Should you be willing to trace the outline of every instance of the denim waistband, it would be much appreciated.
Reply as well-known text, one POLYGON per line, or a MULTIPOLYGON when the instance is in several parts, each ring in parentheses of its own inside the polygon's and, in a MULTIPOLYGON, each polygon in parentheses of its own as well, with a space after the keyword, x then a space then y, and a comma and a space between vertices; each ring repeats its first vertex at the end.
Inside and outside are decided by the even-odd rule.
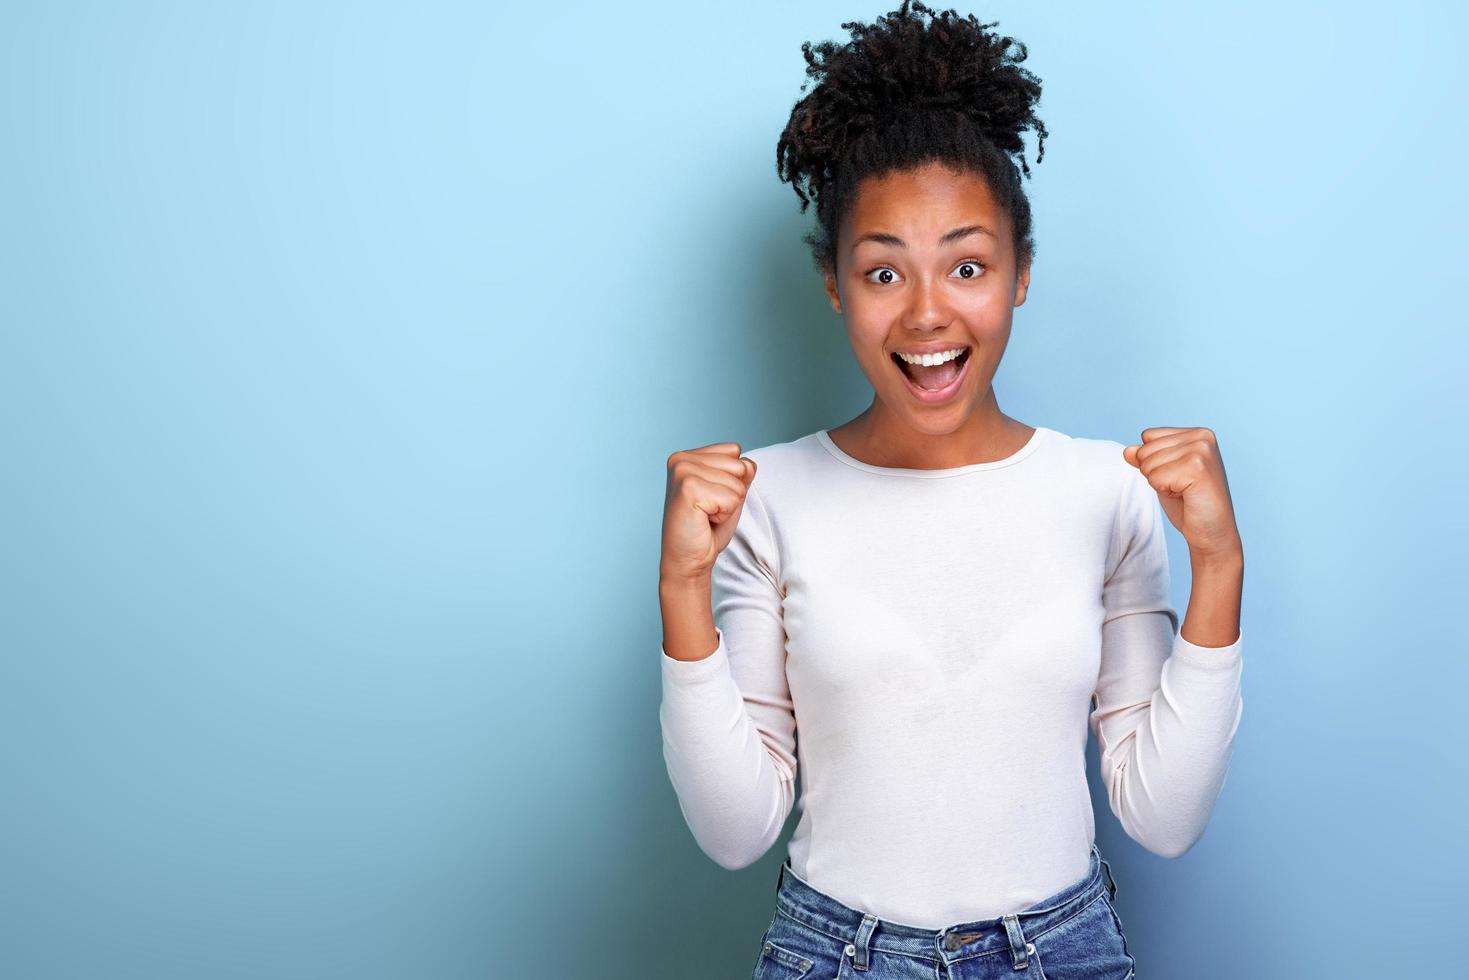
POLYGON ((1113 898, 1116 889, 1108 864, 1094 843, 1091 849, 1088 872, 1080 880, 1023 910, 989 919, 959 923, 935 931, 890 921, 848 906, 812 886, 793 871, 789 857, 783 862, 776 885, 777 907, 783 914, 849 945, 848 951, 862 967, 866 966, 868 949, 949 962, 1008 949, 1024 962, 1026 944, 1074 916, 1105 892, 1113 898))

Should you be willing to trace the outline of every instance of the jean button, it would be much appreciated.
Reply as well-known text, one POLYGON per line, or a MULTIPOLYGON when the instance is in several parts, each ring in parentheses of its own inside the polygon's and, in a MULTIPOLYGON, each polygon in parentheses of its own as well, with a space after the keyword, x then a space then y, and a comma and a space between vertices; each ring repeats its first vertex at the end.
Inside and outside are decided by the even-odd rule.
POLYGON ((958 949, 961 944, 960 940, 957 934, 951 933, 947 935, 945 942, 945 948, 949 951, 954 951, 958 949))

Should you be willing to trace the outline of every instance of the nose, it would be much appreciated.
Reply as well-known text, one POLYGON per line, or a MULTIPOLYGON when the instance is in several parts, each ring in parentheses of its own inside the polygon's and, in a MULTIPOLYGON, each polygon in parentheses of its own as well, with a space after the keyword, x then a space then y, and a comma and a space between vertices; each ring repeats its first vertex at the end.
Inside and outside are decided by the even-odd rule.
POLYGON ((952 322, 953 318, 945 303, 941 284, 936 282, 930 277, 925 276, 919 278, 912 292, 912 302, 908 311, 906 327, 915 332, 932 332, 942 329, 952 322))

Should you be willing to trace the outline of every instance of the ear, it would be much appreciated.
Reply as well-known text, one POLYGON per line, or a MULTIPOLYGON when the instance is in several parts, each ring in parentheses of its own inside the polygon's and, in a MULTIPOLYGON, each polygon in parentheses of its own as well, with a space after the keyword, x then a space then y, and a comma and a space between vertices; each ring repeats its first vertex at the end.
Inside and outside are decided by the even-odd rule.
POLYGON ((1018 307, 1022 305, 1025 301, 1030 280, 1030 264, 1028 260, 1021 269, 1017 278, 1017 284, 1015 298, 1012 306, 1018 307))
POLYGON ((838 314, 842 313, 840 297, 837 285, 837 281, 834 269, 828 268, 823 275, 824 288, 833 309, 838 314))

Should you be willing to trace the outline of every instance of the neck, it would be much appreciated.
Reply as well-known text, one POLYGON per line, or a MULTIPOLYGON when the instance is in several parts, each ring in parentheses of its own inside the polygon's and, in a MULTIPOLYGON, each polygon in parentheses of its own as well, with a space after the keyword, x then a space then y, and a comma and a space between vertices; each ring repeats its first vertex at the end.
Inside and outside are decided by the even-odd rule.
POLYGON ((843 451, 858 459, 878 466, 923 469, 943 469, 1002 459, 1016 452, 1034 432, 1034 428, 1007 416, 1000 410, 991 388, 986 400, 955 428, 945 432, 926 431, 915 427, 905 419, 890 412, 876 399, 863 413, 829 433, 843 451))

